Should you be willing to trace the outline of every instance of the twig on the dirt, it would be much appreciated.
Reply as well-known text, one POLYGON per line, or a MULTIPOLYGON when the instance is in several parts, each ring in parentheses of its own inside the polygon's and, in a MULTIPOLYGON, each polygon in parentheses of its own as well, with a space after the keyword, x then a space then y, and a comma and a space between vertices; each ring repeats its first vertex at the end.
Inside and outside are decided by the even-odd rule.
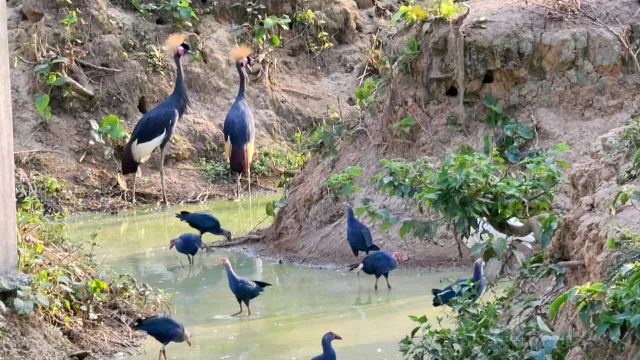
POLYGON ((24 62, 28 64, 34 65, 38 63, 36 62, 29 61, 25 59, 20 56, 18 56, 19 59, 24 62))
POLYGON ((80 59, 73 59, 77 62, 83 65, 96 69, 105 71, 118 72, 122 72, 122 70, 120 69, 109 68, 97 65, 95 65, 80 59))
POLYGON ((258 235, 245 235, 232 240, 233 241, 215 241, 209 246, 213 248, 225 248, 234 247, 245 243, 251 241, 255 241, 260 240, 264 238, 264 236, 258 235))
MULTIPOLYGON (((428 118, 426 122, 427 126, 426 127, 422 125, 413 111, 410 111, 411 115, 412 115, 415 122, 420 126, 422 130, 428 134, 434 142, 441 146, 446 153, 447 149, 433 134, 430 129, 429 123, 429 119, 428 118)), ((423 109, 423 113, 429 118, 431 118, 432 117, 428 116, 424 108, 424 104, 422 104, 423 109)))
POLYGON ((25 145, 31 138, 32 137, 47 123, 43 122, 38 128, 23 141, 21 142, 22 146, 26 146, 25 145))
POLYGON ((279 86, 279 89, 283 91, 299 95, 306 97, 311 98, 315 100, 320 100, 321 98, 317 96, 306 93, 301 91, 288 88, 279 86))
POLYGON ((66 157, 72 160, 76 165, 80 166, 80 164, 71 156, 62 152, 57 150, 37 149, 31 149, 33 150, 29 150, 14 152, 14 155, 29 154, 31 154, 39 152, 49 152, 58 154, 66 157))

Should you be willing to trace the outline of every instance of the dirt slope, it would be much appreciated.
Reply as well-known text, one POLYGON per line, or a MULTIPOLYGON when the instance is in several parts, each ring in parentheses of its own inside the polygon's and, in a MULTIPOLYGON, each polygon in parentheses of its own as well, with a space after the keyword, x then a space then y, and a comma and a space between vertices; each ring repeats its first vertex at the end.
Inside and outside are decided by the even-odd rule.
MULTIPOLYGON (((450 24, 432 24, 426 36, 422 31, 403 30, 392 36, 400 49, 409 35, 417 33, 423 56, 427 48, 431 56, 432 69, 426 73, 428 57, 420 57, 413 75, 398 75, 388 87, 381 116, 367 117, 355 140, 341 144, 338 159, 314 159, 294 181, 288 203, 254 250, 264 255, 279 256, 284 253, 289 260, 316 265, 342 266, 354 260, 346 243, 346 225, 343 213, 337 211, 325 188, 306 184, 322 184, 333 174, 355 164, 363 166, 363 175, 356 182, 361 188, 352 202, 357 206, 364 197, 371 197, 375 202, 388 204, 394 214, 416 215, 411 208, 396 199, 382 196, 368 180, 379 171, 378 159, 396 157, 415 158, 441 155, 460 144, 467 144, 479 151, 482 147, 482 134, 485 128, 482 98, 490 93, 497 97, 508 113, 526 123, 535 125, 537 131, 536 144, 543 149, 564 141, 572 148, 564 159, 573 165, 590 158, 590 148, 593 140, 613 128, 623 125, 635 111, 640 77, 633 73, 633 65, 613 34, 599 27, 575 20, 562 21, 550 18, 545 10, 519 1, 491 2, 472 2, 470 15, 463 28, 465 36, 465 109, 467 116, 468 130, 449 129, 447 117, 456 109, 457 97, 445 95, 448 89, 459 86, 455 81, 455 64, 456 56, 450 24), (393 133, 392 124, 408 115, 419 123, 408 139, 399 139, 393 133), (488 15, 488 21, 481 24, 473 21, 488 15)), ((471 263, 469 258, 457 258, 457 248, 449 233, 441 230, 432 242, 398 238, 398 225, 383 233, 378 232, 379 223, 372 226, 374 240, 388 250, 399 250, 412 258, 411 266, 448 267, 471 263)), ((561 210, 571 210, 575 189, 567 186, 554 205, 561 210)), ((639 4, 629 0, 624 3, 635 12, 639 4)), ((601 1, 599 5, 610 6, 611 2, 601 1)), ((625 11, 624 20, 630 18, 625 11)), ((365 224, 373 225, 365 218, 365 224)))

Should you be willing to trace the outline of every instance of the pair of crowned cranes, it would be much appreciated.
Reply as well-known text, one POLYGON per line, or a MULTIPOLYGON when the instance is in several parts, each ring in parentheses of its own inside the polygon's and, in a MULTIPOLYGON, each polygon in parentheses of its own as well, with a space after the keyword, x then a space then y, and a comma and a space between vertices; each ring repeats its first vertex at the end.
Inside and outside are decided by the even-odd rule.
MULTIPOLYGON (((185 84, 182 63, 182 58, 193 53, 181 34, 172 34, 165 43, 165 50, 173 53, 173 57, 176 64, 177 74, 173 93, 156 107, 144 114, 134 129, 122 155, 122 171, 124 175, 133 174, 132 200, 135 204, 135 183, 139 165, 147 160, 156 148, 160 147, 160 169, 163 203, 168 204, 167 200, 164 176, 164 150, 172 135, 175 125, 182 117, 190 102, 185 84)), ((245 83, 248 77, 245 68, 250 67, 251 63, 250 55, 251 51, 248 47, 242 45, 234 47, 231 51, 231 57, 235 60, 240 79, 239 91, 235 101, 226 115, 223 132, 224 136, 226 158, 230 165, 231 170, 238 173, 236 185, 236 195, 239 196, 241 175, 246 172, 250 190, 250 166, 254 150, 255 130, 254 118, 250 107, 245 97, 245 83)))

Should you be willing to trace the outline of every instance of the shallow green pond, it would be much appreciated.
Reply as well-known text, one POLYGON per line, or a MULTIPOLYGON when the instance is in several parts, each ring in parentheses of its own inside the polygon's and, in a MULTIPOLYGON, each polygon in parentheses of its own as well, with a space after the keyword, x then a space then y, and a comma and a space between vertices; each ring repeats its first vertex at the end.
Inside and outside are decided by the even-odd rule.
MULTIPOLYGON (((239 360, 308 359, 321 353, 320 338, 328 331, 334 331, 345 340, 333 342, 340 359, 361 360, 384 359, 401 359, 397 343, 414 327, 407 315, 426 315, 432 319, 444 315, 445 309, 431 307, 430 288, 442 286, 439 281, 443 278, 457 278, 468 273, 426 273, 398 269, 390 274, 391 291, 387 291, 383 278, 378 293, 373 290, 374 277, 357 275, 344 271, 325 270, 278 264, 269 260, 253 259, 238 253, 218 250, 211 254, 197 254, 192 270, 186 267, 187 257, 168 249, 169 240, 183 233, 196 232, 174 217, 175 211, 211 211, 235 237, 250 230, 265 217, 265 204, 280 195, 262 195, 252 200, 251 209, 247 200, 237 201, 220 200, 197 206, 175 207, 161 212, 138 210, 110 216, 81 216, 70 220, 70 236, 77 241, 88 241, 92 233, 101 227, 96 241, 100 247, 96 249, 98 262, 122 273, 130 273, 153 286, 175 294, 172 300, 177 308, 176 318, 193 334, 193 347, 172 343, 167 348, 168 359, 222 359, 239 360), (274 284, 251 302, 253 314, 249 319, 245 314, 235 318, 228 316, 238 310, 237 302, 229 289, 223 266, 218 266, 221 257, 229 257, 237 275, 274 284)), ((157 359, 160 344, 149 338, 140 350, 146 353, 134 359, 157 359)), ((203 240, 210 242, 217 238, 207 233, 203 240)))

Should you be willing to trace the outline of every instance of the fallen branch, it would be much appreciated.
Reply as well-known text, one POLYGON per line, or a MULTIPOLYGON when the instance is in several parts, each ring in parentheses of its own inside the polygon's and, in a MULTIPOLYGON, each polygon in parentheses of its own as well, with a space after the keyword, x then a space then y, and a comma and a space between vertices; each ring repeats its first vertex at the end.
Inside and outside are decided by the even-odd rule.
POLYGON ((72 160, 76 165, 80 166, 80 164, 72 157, 71 156, 60 151, 55 150, 37 149, 32 149, 34 150, 29 150, 14 152, 14 155, 29 154, 35 153, 38 152, 49 152, 58 154, 66 157, 72 160))
POLYGON ((231 241, 217 241, 212 243, 209 247, 214 248, 226 248, 235 247, 243 244, 249 242, 256 242, 264 238, 264 235, 247 235, 236 238, 231 241))
POLYGON ((120 69, 109 68, 92 64, 88 62, 84 61, 80 59, 75 59, 75 61, 83 65, 99 70, 115 72, 122 72, 122 70, 120 69))

